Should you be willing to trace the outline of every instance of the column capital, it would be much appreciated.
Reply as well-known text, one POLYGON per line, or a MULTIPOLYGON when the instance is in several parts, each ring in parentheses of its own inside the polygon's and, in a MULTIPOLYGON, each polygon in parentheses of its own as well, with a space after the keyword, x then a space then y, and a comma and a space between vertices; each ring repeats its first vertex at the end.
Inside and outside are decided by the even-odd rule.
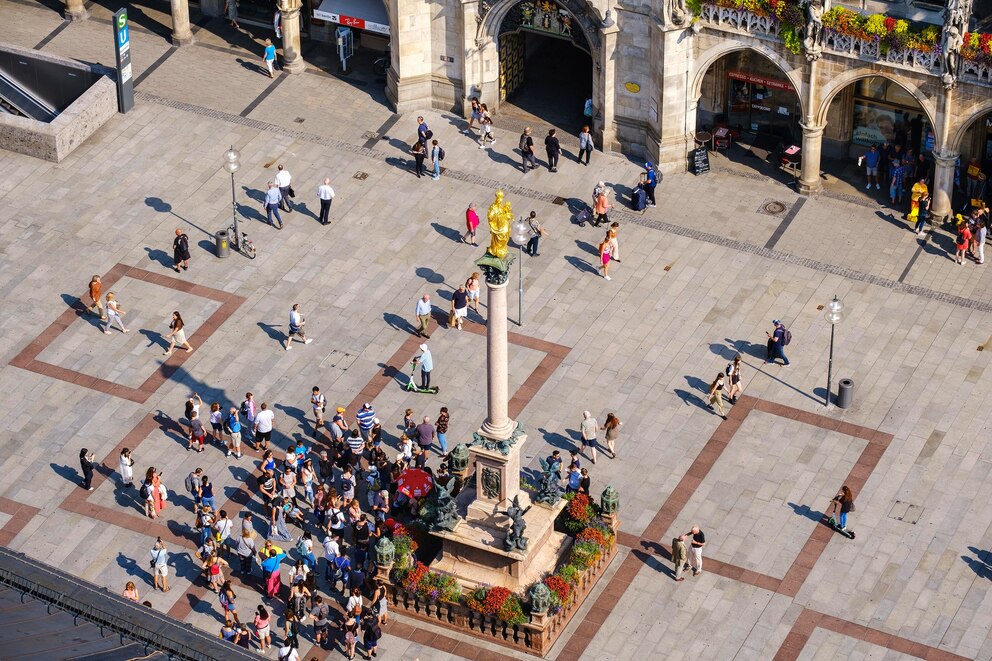
POLYGON ((807 124, 800 121, 800 125, 802 129, 804 138, 814 138, 822 136, 826 125, 807 124))
POLYGON ((933 157, 938 164, 948 166, 953 166, 960 154, 951 150, 937 150, 932 152, 933 157))

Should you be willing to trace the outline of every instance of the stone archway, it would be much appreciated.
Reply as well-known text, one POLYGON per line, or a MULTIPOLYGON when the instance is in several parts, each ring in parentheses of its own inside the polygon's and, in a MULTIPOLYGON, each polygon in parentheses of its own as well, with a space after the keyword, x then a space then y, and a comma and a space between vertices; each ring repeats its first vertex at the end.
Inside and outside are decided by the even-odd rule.
POLYGON ((987 100, 975 104, 963 112, 955 113, 959 116, 964 115, 966 119, 959 120, 951 131, 946 143, 947 149, 955 154, 960 153, 962 141, 975 122, 979 121, 983 117, 988 114, 992 113, 992 100, 987 100))

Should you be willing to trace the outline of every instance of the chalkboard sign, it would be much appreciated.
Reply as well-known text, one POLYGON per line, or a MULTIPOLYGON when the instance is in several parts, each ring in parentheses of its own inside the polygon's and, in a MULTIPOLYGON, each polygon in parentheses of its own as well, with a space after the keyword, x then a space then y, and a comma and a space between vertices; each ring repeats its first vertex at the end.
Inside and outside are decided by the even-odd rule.
POLYGON ((692 161, 693 173, 698 176, 708 173, 710 170, 710 166, 708 154, 708 151, 705 146, 695 149, 692 153, 692 161))

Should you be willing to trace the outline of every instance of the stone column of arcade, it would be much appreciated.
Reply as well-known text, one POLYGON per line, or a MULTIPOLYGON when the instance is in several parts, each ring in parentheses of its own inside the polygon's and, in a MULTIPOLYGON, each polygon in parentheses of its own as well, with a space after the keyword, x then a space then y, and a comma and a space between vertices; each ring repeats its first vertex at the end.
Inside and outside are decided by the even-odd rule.
POLYGON ((171 0, 171 9, 173 25, 173 29, 171 37, 173 44, 177 46, 184 46, 193 44, 193 36, 190 24, 188 0, 171 0))
POLYGON ((822 188, 820 176, 821 149, 824 126, 801 124, 803 132, 801 158, 801 173, 798 185, 799 193, 806 195, 818 193, 822 188))
POLYGON ((596 63, 596 80, 599 84, 594 99, 594 119, 598 119, 602 124, 598 128, 601 132, 601 149, 610 150, 616 142, 615 109, 614 105, 616 77, 616 55, 619 27, 609 15, 603 22, 600 29, 601 39, 601 48, 600 61, 596 63))
POLYGON ((944 151, 940 153, 934 152, 935 168, 931 212, 934 221, 945 219, 952 214, 952 198, 954 183, 954 175, 958 153, 950 150, 944 151))
POLYGON ((289 73, 302 73, 307 66, 301 55, 301 20, 300 15, 302 7, 302 0, 279 0, 278 8, 282 15, 283 55, 283 69, 289 73))
POLYGON ((68 21, 73 22, 85 20, 90 16, 84 6, 84 0, 66 0, 65 17, 68 21))

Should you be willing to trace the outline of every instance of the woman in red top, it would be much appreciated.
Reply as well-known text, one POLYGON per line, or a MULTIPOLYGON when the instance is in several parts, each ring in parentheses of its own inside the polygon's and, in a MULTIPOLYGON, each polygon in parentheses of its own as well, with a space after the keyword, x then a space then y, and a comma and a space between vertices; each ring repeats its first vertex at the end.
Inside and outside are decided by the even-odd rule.
POLYGON ((476 211, 475 211, 475 203, 470 203, 466 211, 466 224, 467 230, 461 239, 463 243, 469 243, 473 246, 479 246, 476 242, 476 231, 480 221, 476 211))
POLYGON ((972 234, 967 223, 962 223, 959 228, 956 243, 956 248, 955 261, 959 264, 964 264, 965 254, 971 242, 972 234))

